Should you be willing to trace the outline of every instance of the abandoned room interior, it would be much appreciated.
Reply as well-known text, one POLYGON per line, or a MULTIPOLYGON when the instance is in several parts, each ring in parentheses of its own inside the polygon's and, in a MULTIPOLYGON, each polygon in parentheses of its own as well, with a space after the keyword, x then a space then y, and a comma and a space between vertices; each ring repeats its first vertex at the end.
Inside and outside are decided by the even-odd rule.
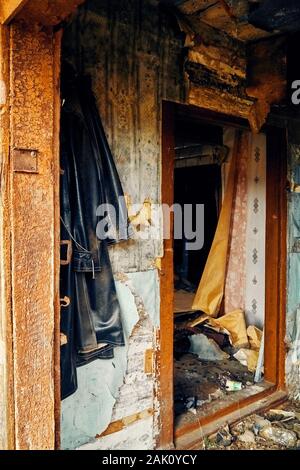
POLYGON ((204 439, 226 425, 300 397, 300 268, 300 172, 300 114, 289 95, 296 56, 292 45, 300 30, 300 6, 296 0, 52 0, 3 0, 0 9, 0 53, 1 237, 0 422, 0 449, 200 449, 204 439), (186 231, 186 213, 192 223, 186 231), (103 220, 109 221, 100 235, 103 220))
MULTIPOLYGON (((177 137, 175 129, 175 156, 174 201, 179 204, 204 204, 204 219, 205 223, 204 246, 198 251, 185 251, 183 238, 174 243, 174 313, 175 335, 174 351, 175 393, 175 417, 178 413, 178 426, 199 418, 199 413, 204 416, 262 390, 269 385, 263 382, 263 353, 258 361, 265 320, 264 302, 265 258, 265 214, 266 192, 265 186, 266 148, 265 135, 261 133, 257 139, 248 131, 236 130, 232 128, 198 123, 195 130, 190 122, 187 126, 180 122, 175 124, 179 131, 177 137), (232 223, 231 228, 230 253, 226 273, 225 291, 220 319, 208 321, 207 315, 201 313, 215 301, 211 298, 206 306, 203 291, 201 300, 195 296, 200 280, 208 286, 210 281, 216 287, 217 277, 208 275, 210 259, 214 269, 222 269, 223 262, 220 249, 217 261, 215 251, 208 257, 216 233, 218 221, 221 217, 220 208, 225 205, 222 187, 229 191, 227 166, 233 157, 233 151, 239 154, 239 162, 232 179, 235 189, 232 223), (261 298, 249 291, 253 285, 261 294, 261 298), (241 388, 230 394, 235 387, 241 388), (251 256, 247 261, 246 252, 251 256), (249 200, 252 207, 247 208, 249 200), (251 160, 256 168, 251 167, 251 160), (248 218, 253 216, 252 223, 248 218)), ((216 295, 213 289, 211 297, 216 295)))

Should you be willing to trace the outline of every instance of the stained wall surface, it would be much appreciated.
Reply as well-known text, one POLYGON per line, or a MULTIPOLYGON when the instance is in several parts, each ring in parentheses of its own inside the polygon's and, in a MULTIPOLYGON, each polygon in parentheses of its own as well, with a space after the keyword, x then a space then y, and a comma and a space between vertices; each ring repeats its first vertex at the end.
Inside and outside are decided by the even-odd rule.
MULTIPOLYGON (((159 8, 157 1, 131 0, 111 1, 93 0, 87 2, 71 25, 67 27, 63 42, 63 57, 78 68, 91 75, 94 89, 102 119, 117 166, 126 196, 132 205, 131 214, 154 215, 161 196, 161 111, 163 99, 178 101, 184 99, 182 37, 176 32, 176 28, 159 8)), ((143 240, 135 239, 112 248, 110 254, 117 283, 117 289, 121 307, 126 340, 126 348, 116 348, 114 360, 94 362, 78 370, 79 389, 76 393, 62 402, 62 448, 77 448, 88 442, 89 448, 135 448, 148 449, 153 447, 157 431, 157 421, 159 410, 157 406, 155 377, 148 369, 145 373, 145 351, 153 351, 153 361, 158 347, 155 340, 159 324, 159 276, 155 260, 162 255, 161 224, 158 213, 156 239, 147 239, 148 227, 143 229, 143 240), (142 422, 136 421, 125 430, 99 438, 110 422, 116 423, 129 416, 143 417, 142 422)), ((133 227, 138 235, 138 223, 133 227)))

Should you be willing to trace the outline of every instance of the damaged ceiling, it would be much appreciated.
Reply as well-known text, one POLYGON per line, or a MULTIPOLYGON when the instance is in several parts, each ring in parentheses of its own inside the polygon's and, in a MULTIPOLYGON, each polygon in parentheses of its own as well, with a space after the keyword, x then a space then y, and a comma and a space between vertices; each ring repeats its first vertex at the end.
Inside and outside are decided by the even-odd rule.
POLYGON ((300 5, 298 0, 163 0, 160 2, 177 10, 177 13, 185 16, 193 29, 196 31, 200 21, 224 32, 233 37, 246 42, 268 37, 275 34, 299 30, 300 18, 300 5))
POLYGON ((161 0, 161 2, 176 19, 180 29, 185 35, 185 46, 186 50, 185 71, 188 84, 188 103, 215 111, 247 119, 253 131, 258 133, 265 122, 272 105, 282 104, 286 98, 286 33, 295 31, 300 23, 300 4, 298 0, 161 0))
MULTIPOLYGON (((300 29, 300 0, 155 0, 154 4, 160 4, 176 19, 180 29, 185 34, 185 47, 186 55, 184 65, 185 78, 188 85, 187 103, 208 109, 243 118, 248 120, 253 131, 258 132, 265 122, 272 105, 281 105, 286 98, 286 34, 300 29)), ((76 8, 85 0, 54 0, 49 8, 47 2, 40 2, 41 6, 37 9, 35 0, 19 0, 23 8, 16 17, 33 19, 42 24, 56 25, 76 8)))

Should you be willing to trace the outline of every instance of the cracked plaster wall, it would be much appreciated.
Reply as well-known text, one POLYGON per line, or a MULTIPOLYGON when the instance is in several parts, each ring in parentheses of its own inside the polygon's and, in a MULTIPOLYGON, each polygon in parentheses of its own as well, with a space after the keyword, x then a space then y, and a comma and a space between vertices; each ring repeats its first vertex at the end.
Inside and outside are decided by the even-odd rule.
MULTIPOLYGON (((184 95, 181 38, 176 36, 173 27, 159 9, 157 0, 123 0, 119 1, 91 0, 79 11, 79 15, 66 29, 63 42, 63 58, 78 66, 76 51, 81 50, 80 64, 91 77, 101 116, 118 169, 124 190, 133 204, 142 204, 145 200, 158 204, 161 193, 160 177, 161 171, 161 108, 162 98, 180 102, 184 95)), ((156 335, 159 324, 159 278, 154 259, 162 255, 162 240, 160 235, 156 240, 132 240, 111 248, 110 252, 121 308, 127 346, 115 349, 115 359, 105 361, 99 360, 78 369, 78 389, 76 393, 62 402, 62 448, 90 448, 149 449, 154 447, 157 430, 158 409, 155 394, 155 377, 144 370, 145 351, 157 348, 156 335), (109 424, 138 413, 146 417, 115 433, 98 438, 109 424), (149 417, 146 411, 153 410, 149 417)))

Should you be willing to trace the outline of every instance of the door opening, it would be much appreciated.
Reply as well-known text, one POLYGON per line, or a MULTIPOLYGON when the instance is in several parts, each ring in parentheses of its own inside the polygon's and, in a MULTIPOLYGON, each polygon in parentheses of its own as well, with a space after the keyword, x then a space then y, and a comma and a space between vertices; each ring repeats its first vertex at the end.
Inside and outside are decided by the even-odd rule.
MULTIPOLYGON (((274 164, 284 150, 283 137, 275 155, 270 160, 270 149, 275 138, 274 129, 267 129, 257 136, 252 135, 245 123, 185 106, 177 106, 164 102, 164 119, 163 132, 163 188, 165 183, 164 176, 172 172, 172 188, 163 190, 163 202, 180 205, 184 213, 185 204, 193 206, 191 213, 195 216, 197 203, 204 206, 203 246, 199 249, 188 250, 183 226, 183 238, 176 237, 176 219, 172 242, 165 241, 164 278, 162 282, 162 292, 173 290, 161 300, 162 329, 168 321, 175 335, 167 340, 173 344, 172 357, 174 367, 170 377, 175 388, 171 391, 166 384, 166 377, 161 380, 161 393, 168 392, 174 421, 174 433, 177 438, 207 422, 269 394, 279 385, 278 369, 270 369, 275 355, 278 366, 282 363, 281 347, 282 335, 272 349, 268 341, 264 347, 264 339, 272 327, 280 331, 282 318, 280 302, 275 316, 270 314, 270 286, 277 281, 281 267, 275 266, 265 249, 268 243, 274 244, 274 235, 267 231, 272 216, 270 190, 273 180, 281 181, 274 196, 279 202, 283 197, 284 165, 274 164), (224 269, 224 280, 220 300, 219 277, 224 269), (278 273, 275 279, 269 276, 268 267, 278 273), (222 243, 226 240, 226 252, 222 257, 222 243), (219 302, 217 309, 212 307, 216 298, 219 302), (232 198, 228 206, 230 186, 232 198)), ((282 212, 281 227, 275 228, 280 231, 284 225, 284 206, 280 205, 282 212)), ((166 350, 162 347, 161 358, 166 357, 166 350)), ((280 248, 277 244, 275 252, 280 256, 280 248)), ((168 334, 162 331, 162 338, 168 334)))

